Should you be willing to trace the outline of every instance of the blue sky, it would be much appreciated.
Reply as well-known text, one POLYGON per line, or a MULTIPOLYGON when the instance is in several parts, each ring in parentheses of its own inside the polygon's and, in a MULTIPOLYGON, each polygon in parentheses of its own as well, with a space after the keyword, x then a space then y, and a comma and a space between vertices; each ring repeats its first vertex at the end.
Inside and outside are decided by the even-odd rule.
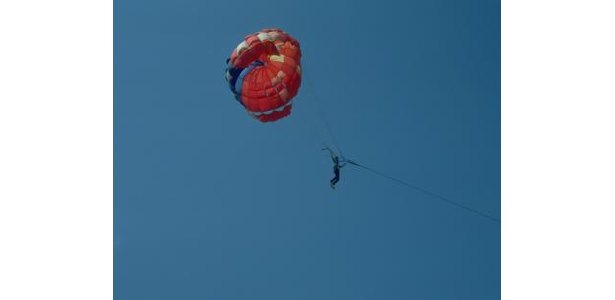
POLYGON ((357 168, 343 168, 338 190, 332 191, 327 184, 332 175, 330 158, 320 148, 323 142, 332 143, 317 109, 322 109, 344 154, 373 168, 499 218, 500 209, 500 1, 238 1, 127 1, 114 2, 114 298, 118 299, 498 299, 500 294, 500 226, 496 223, 357 168), (304 81, 289 118, 265 125, 250 118, 235 101, 224 80, 225 59, 245 35, 269 27, 280 27, 302 42, 304 81))

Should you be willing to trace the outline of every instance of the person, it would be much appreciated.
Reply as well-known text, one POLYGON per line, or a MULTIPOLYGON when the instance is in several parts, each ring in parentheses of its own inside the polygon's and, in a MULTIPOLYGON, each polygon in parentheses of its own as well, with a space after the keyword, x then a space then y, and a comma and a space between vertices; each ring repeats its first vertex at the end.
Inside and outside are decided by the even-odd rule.
POLYGON ((328 148, 324 148, 321 150, 327 150, 330 152, 331 158, 333 162, 333 168, 334 176, 330 181, 330 185, 332 189, 335 189, 335 186, 338 182, 340 178, 340 169, 346 165, 344 162, 346 161, 344 160, 340 160, 339 156, 334 153, 331 149, 327 147, 328 148))

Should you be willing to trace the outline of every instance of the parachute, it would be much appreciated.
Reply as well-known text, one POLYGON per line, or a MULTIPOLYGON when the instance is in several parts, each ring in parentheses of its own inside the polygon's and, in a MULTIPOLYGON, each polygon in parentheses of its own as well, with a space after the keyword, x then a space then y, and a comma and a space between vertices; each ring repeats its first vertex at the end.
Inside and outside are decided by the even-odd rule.
POLYGON ((247 36, 233 51, 227 60, 226 79, 236 99, 247 111, 249 115, 262 122, 272 122, 288 116, 291 112, 293 98, 297 95, 301 82, 301 52, 299 42, 280 29, 265 29, 247 36))

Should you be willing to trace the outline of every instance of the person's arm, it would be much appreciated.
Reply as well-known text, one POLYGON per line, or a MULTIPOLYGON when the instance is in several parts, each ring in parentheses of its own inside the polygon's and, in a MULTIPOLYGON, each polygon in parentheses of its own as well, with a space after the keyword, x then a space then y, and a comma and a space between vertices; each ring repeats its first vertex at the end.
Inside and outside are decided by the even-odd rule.
POLYGON ((336 156, 334 152, 328 147, 322 148, 323 152, 324 150, 328 150, 330 153, 331 157, 332 157, 336 156))

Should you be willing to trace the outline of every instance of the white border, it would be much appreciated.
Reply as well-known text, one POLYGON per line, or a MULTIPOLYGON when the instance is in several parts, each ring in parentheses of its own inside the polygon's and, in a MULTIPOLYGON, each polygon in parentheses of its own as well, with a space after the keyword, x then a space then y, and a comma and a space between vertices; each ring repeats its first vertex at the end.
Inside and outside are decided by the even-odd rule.
POLYGON ((612 1, 548 1, 506 0, 502 7, 502 175, 503 185, 502 294, 504 300, 553 299, 615 299, 615 242, 615 205, 615 147, 614 100, 615 73, 614 18, 615 12, 612 1))
POLYGON ((77 299, 112 299, 112 54, 112 1, 40 1, 3 1, 0 5, 0 299, 77 299))

